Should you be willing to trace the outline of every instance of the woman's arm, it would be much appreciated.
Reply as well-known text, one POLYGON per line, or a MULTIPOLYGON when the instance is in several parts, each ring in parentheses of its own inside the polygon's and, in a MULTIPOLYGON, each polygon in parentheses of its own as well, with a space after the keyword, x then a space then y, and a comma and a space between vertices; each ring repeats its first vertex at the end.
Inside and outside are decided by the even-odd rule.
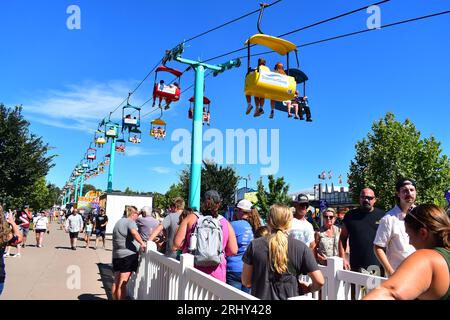
POLYGON ((414 253, 404 260, 399 267, 388 280, 384 282, 378 287, 365 296, 362 300, 411 300, 417 298, 425 292, 429 290, 433 277, 433 265, 430 256, 429 250, 421 250, 414 253))
POLYGON ((228 232, 229 230, 228 240, 225 249, 226 256, 233 256, 237 254, 238 248, 236 236, 235 232, 231 224, 227 221, 226 222, 228 225, 228 232))
POLYGON ((189 222, 194 220, 193 219, 197 216, 194 214, 189 214, 188 216, 183 219, 176 232, 173 243, 173 248, 181 249, 183 247, 186 240, 186 236, 188 228, 189 222))
POLYGON ((252 283, 251 278, 252 278, 253 266, 245 263, 243 263, 243 270, 241 276, 241 281, 244 286, 248 288, 251 288, 252 283))
POLYGON ((161 224, 159 224, 153 231, 151 235, 149 236, 148 241, 153 241, 160 233, 163 229, 163 225, 161 224))

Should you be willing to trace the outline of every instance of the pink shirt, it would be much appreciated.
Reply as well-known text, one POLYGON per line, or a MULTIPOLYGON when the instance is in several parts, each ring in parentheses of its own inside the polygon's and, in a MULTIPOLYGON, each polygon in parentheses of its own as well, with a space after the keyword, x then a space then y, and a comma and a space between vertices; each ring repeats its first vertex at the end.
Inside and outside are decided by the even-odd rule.
MULTIPOLYGON (((194 266, 199 270, 221 281, 226 282, 226 259, 225 254, 222 257, 221 262, 218 266, 214 267, 202 267, 194 266)), ((228 224, 227 220, 224 218, 219 216, 220 218, 219 222, 220 222, 222 229, 223 236, 222 241, 222 248, 225 253, 225 248, 227 244, 229 235, 228 224)), ((189 249, 190 237, 187 235, 185 244, 183 249, 183 253, 189 253, 188 247, 189 249)), ((194 230, 196 226, 195 222, 192 227, 187 234, 190 235, 194 230)))

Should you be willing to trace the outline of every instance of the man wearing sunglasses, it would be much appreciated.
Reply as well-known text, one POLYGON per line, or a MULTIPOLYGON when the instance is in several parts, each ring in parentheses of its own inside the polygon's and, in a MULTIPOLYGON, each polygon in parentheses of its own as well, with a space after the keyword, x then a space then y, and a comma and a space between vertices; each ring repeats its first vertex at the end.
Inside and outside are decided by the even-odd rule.
POLYGON ((385 269, 387 277, 392 275, 402 261, 415 251, 415 248, 409 244, 409 237, 405 230, 404 220, 407 214, 413 209, 416 198, 416 184, 412 179, 402 178, 396 184, 396 200, 397 204, 394 208, 387 212, 381 221, 374 241, 373 249, 378 259, 385 269))
POLYGON ((309 206, 309 200, 307 195, 303 194, 299 194, 295 200, 292 203, 295 209, 294 217, 292 221, 292 225, 289 234, 292 237, 302 241, 303 242, 312 249, 313 249, 315 245, 314 236, 315 234, 313 226, 305 217, 307 213, 309 206))
POLYGON ((361 190, 359 199, 360 207, 349 211, 345 215, 339 241, 339 255, 344 261, 344 269, 357 272, 366 273, 370 266, 377 266, 380 270, 380 276, 382 273, 381 266, 373 251, 373 242, 378 228, 379 222, 383 217, 385 213, 383 210, 374 207, 376 200, 375 194, 373 190, 369 188, 361 190), (346 260, 345 251, 348 237, 349 238, 350 256, 350 263, 346 260))

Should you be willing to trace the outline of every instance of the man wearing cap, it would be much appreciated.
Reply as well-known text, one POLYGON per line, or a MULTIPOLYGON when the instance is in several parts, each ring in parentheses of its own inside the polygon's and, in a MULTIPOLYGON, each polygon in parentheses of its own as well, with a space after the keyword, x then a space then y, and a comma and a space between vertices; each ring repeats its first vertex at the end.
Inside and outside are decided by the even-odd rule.
POLYGON ((250 292, 250 288, 246 288, 242 283, 241 277, 243 268, 243 263, 242 258, 249 244, 254 238, 252 227, 246 218, 251 214, 252 208, 252 204, 248 199, 243 199, 238 202, 234 211, 234 218, 231 224, 235 232, 238 247, 238 251, 236 255, 227 257, 227 264, 226 283, 249 294, 250 292))
POLYGON ((314 229, 312 224, 305 219, 309 205, 309 200, 306 194, 299 194, 295 200, 292 203, 295 209, 294 217, 292 221, 292 225, 288 235, 303 242, 312 249, 313 249, 315 245, 314 236, 314 229))
POLYGON ((416 187, 415 183, 412 179, 402 178, 396 183, 396 198, 397 204, 394 208, 387 212, 385 216, 381 219, 374 242, 374 251, 377 258, 384 267, 387 276, 391 276, 403 260, 415 251, 415 248, 409 244, 409 237, 405 230, 404 217, 415 207, 414 203, 416 199, 416 187))

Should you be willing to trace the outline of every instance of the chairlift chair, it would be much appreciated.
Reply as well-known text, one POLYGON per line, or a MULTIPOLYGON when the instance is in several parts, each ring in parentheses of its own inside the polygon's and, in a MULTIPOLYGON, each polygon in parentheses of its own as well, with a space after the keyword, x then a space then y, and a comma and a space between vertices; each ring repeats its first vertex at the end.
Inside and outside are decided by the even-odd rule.
MULTIPOLYGON (((205 96, 204 95, 203 102, 203 115, 202 120, 203 118, 203 124, 205 124, 209 125, 210 123, 210 107, 211 101, 205 96)), ((195 98, 194 96, 189 99, 190 105, 190 107, 188 111, 188 117, 189 119, 193 119, 193 110, 195 102, 195 98)))
POLYGON ((168 103, 174 102, 179 100, 181 92, 179 86, 171 85, 166 85, 163 79, 158 82, 158 74, 161 72, 166 72, 172 74, 178 78, 178 85, 180 83, 182 72, 178 70, 170 68, 163 65, 158 67, 155 71, 155 80, 153 92, 153 107, 155 107, 157 97, 160 100, 164 99, 168 103))
POLYGON ((125 130, 132 131, 130 130, 136 129, 140 127, 140 112, 141 108, 130 105, 127 101, 127 105, 125 105, 122 109, 122 131, 125 130))
POLYGON ((245 95, 268 99, 275 101, 293 100, 296 89, 296 82, 294 77, 289 74, 289 72, 285 75, 278 73, 257 68, 253 71, 250 66, 251 50, 251 45, 261 45, 270 48, 282 56, 286 56, 287 66, 286 70, 289 70, 289 52, 295 52, 298 66, 298 61, 297 46, 293 43, 284 39, 264 34, 260 28, 260 23, 264 9, 267 5, 262 2, 257 26, 259 33, 252 36, 245 41, 245 45, 247 45, 247 52, 248 72, 245 79, 245 84, 244 91, 245 95))
POLYGON ((96 148, 94 148, 90 147, 89 149, 88 147, 87 154, 86 158, 90 161, 92 162, 92 161, 96 160, 96 152, 97 152, 96 148))

